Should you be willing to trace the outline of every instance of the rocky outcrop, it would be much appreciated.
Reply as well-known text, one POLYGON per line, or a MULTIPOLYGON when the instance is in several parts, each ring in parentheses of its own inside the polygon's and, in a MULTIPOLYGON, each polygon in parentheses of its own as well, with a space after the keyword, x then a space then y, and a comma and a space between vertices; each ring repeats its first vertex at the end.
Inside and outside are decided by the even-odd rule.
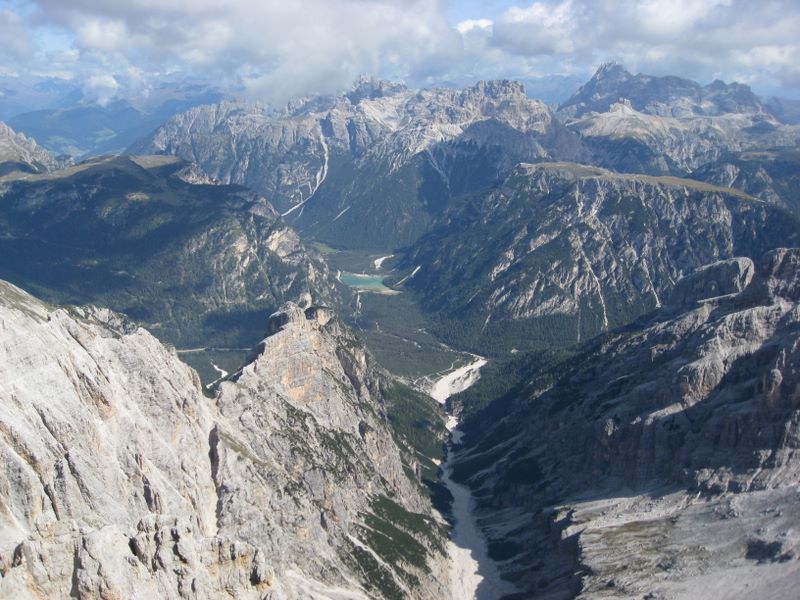
POLYGON ((504 572, 520 588, 544 597, 628 598, 633 597, 673 598, 710 597, 785 597, 800 580, 797 562, 800 539, 793 524, 798 517, 796 484, 800 469, 800 250, 779 248, 767 254, 753 271, 750 261, 738 258, 701 269, 676 286, 672 305, 636 326, 595 341, 574 359, 529 380, 508 398, 503 414, 492 426, 478 416, 466 425, 465 445, 455 462, 454 475, 472 486, 479 503, 479 519, 504 572), (685 300, 677 315, 674 308, 685 300))
MULTIPOLYGON (((396 280, 419 295, 425 308, 454 323, 444 334, 479 351, 553 347, 583 341, 600 332, 609 331, 663 305, 678 278, 708 263, 739 255, 755 257, 776 246, 796 243, 800 234, 800 222, 783 211, 735 191, 685 179, 616 174, 602 169, 566 163, 542 163, 519 166, 500 188, 443 215, 429 233, 407 251, 397 268, 401 271, 396 280)), ((733 281, 720 290, 720 294, 736 291, 733 281)), ((743 266, 734 261, 734 272, 743 266)))
POLYGON ((0 121, 0 179, 15 174, 47 172, 65 166, 69 162, 55 159, 48 151, 38 145, 35 140, 13 130, 4 123, 0 121))
POLYGON ((363 349, 329 311, 287 305, 272 317, 272 334, 263 340, 255 359, 224 384, 215 399, 203 396, 197 375, 152 336, 111 311, 87 308, 64 309, 45 305, 10 284, 0 283, 0 452, 3 466, 0 470, 0 597, 180 598, 442 597, 442 588, 434 574, 442 571, 444 533, 414 477, 413 455, 396 445, 385 416, 379 376, 363 349))
POLYGON ((676 283, 665 306, 678 311, 682 311, 708 299, 737 294, 750 284, 754 271, 753 261, 748 258, 737 257, 703 266, 683 277, 676 283))

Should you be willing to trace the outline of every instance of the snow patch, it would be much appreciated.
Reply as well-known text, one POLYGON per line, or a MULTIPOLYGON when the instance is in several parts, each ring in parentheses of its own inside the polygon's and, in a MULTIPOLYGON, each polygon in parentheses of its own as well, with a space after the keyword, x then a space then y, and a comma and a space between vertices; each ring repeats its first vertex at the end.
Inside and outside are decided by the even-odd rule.
POLYGON ((448 420, 448 429, 451 429, 451 441, 448 447, 447 459, 444 463, 442 481, 453 496, 452 511, 454 525, 448 545, 448 553, 450 557, 450 595, 452 600, 462 600, 466 599, 487 600, 499 598, 517 591, 511 584, 501 579, 494 562, 488 555, 488 545, 485 537, 477 525, 473 512, 473 501, 471 492, 468 487, 452 481, 453 446, 460 444, 462 433, 457 429, 458 420, 452 416, 448 420))
POLYGON ((217 365, 215 363, 211 362, 212 367, 220 374, 220 378, 224 378, 228 376, 229 374, 228 372, 221 368, 217 365))
POLYGON ((394 256, 394 254, 384 256, 376 259, 373 261, 374 267, 378 270, 382 268, 382 265, 384 261, 394 256))
POLYGON ((320 170, 316 175, 314 185, 308 197, 281 214, 281 217, 285 217, 301 207, 312 198, 313 198, 316 192, 327 177, 329 164, 329 149, 324 134, 320 131, 320 143, 323 150, 323 164, 320 170))
POLYGON ((396 285, 398 286, 409 280, 415 276, 419 271, 421 268, 421 266, 416 266, 412 273, 399 281, 396 285))
POLYGON ((480 370, 487 362, 486 358, 476 356, 473 362, 450 372, 446 374, 434 382, 429 392, 430 396, 442 404, 451 396, 467 389, 477 381, 480 377, 480 370))
POLYGON ((352 206, 347 206, 347 207, 337 214, 332 221, 333 222, 337 221, 340 217, 344 215, 351 207, 352 206))

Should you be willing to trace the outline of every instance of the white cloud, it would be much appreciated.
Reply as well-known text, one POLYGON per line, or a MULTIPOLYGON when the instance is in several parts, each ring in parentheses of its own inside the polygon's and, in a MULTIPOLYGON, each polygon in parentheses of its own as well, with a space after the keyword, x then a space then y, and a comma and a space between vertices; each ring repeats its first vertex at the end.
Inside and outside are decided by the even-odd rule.
POLYGON ((646 0, 638 3, 635 8, 639 24, 650 33, 662 36, 673 36, 681 33, 695 26, 714 13, 715 9, 719 7, 729 7, 733 0, 646 0))
POLYGON ((119 50, 125 48, 131 41, 131 37, 124 22, 116 19, 99 19, 93 18, 85 21, 78 26, 77 32, 80 43, 83 47, 96 50, 109 51, 119 50))
POLYGON ((574 52, 578 21, 572 0, 566 0, 557 4, 542 2, 535 2, 526 8, 512 7, 496 21, 492 43, 515 54, 530 55, 555 54, 568 54, 574 52))
POLYGON ((90 94, 100 106, 104 106, 113 99, 120 87, 119 83, 114 76, 107 73, 95 73, 90 76, 86 82, 86 86, 90 94))
POLYGON ((489 19, 469 19, 459 22, 456 26, 457 31, 463 35, 476 30, 489 31, 493 28, 493 21, 489 19))
POLYGON ((75 31, 83 51, 117 52, 119 56, 103 56, 103 62, 131 62, 143 68, 163 70, 175 67, 203 71, 213 77, 238 77, 251 91, 280 100, 290 95, 338 89, 363 72, 383 72, 394 76, 411 78, 422 72, 428 73, 449 57, 456 57, 461 49, 461 35, 446 22, 442 2, 426 0, 308 0, 302 3, 273 0, 230 0, 224 3, 208 0, 129 0, 125 3, 95 0, 39 0, 40 18, 75 31))
POLYGON ((31 52, 31 42, 29 34, 20 16, 9 10, 0 10, 0 41, 0 63, 4 63, 23 59, 27 55, 31 52))
POLYGON ((800 4, 791 0, 768 0, 764 2, 749 0, 576 0, 551 1, 541 0, 522 7, 512 7, 495 19, 492 34, 484 37, 487 47, 501 48, 508 55, 550 64, 560 73, 572 68, 584 70, 604 60, 617 59, 630 69, 659 75, 672 74, 707 81, 715 77, 731 80, 746 72, 754 85, 765 87, 776 81, 800 95, 800 82, 796 58, 800 52, 800 4))
POLYGON ((531 78, 551 73, 588 75, 599 62, 616 58, 630 69, 659 75, 675 74, 707 82, 716 77, 728 80, 745 76, 754 86, 800 91, 800 74, 795 57, 800 53, 800 7, 796 0, 544 0, 511 2, 504 11, 497 2, 465 4, 458 23, 447 22, 447 0, 229 0, 26 0, 31 3, 24 12, 0 11, 1 56, 7 70, 70 70, 88 86, 89 79, 99 72, 112 75, 123 91, 132 85, 141 91, 151 82, 168 74, 200 77, 225 87, 243 89, 268 101, 281 101, 293 95, 334 91, 346 86, 361 72, 402 79, 414 84, 465 83, 478 78, 531 78), (32 55, 30 34, 46 29, 62 32, 78 56, 32 55))

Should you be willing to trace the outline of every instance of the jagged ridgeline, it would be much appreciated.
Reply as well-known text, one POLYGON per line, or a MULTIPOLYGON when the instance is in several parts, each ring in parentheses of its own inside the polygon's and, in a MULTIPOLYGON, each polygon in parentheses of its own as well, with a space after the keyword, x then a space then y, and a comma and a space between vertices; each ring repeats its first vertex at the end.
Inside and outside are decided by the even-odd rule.
MULTIPOLYGON (((796 146, 799 134, 798 128, 782 121, 747 85, 717 81, 704 86, 692 81, 673 76, 659 77, 642 74, 633 75, 618 64, 611 63, 602 66, 588 82, 558 108, 558 116, 572 131, 577 132, 592 155, 592 164, 620 171, 685 176, 707 163, 718 160, 727 153, 748 150, 763 150, 796 146)), ((728 179, 723 185, 740 188, 735 179, 728 179)))
POLYGON ((768 150, 728 153, 717 161, 704 165, 693 173, 692 178, 727 187, 734 187, 765 201, 785 208, 800 216, 800 150, 794 147, 768 150))
MULTIPOLYGON (((489 80, 463 89, 412 90, 386 81, 363 80, 349 92, 337 96, 302 99, 279 111, 254 104, 224 102, 192 109, 169 120, 151 136, 131 147, 134 152, 179 155, 221 181, 243 184, 267 196, 301 233, 340 248, 392 249, 413 243, 454 201, 500 184, 519 162, 578 161, 622 172, 685 176, 731 153, 795 147, 800 136, 800 128, 781 121, 746 85, 717 82, 705 86, 677 77, 633 75, 614 64, 601 67, 593 78, 555 112, 542 102, 527 98, 521 83, 489 80)), ((744 181, 724 177, 721 185, 756 191, 744 181)), ((796 208, 793 199, 779 202, 796 208)))
POLYGON ((309 303, 334 304, 337 285, 322 259, 303 245, 293 230, 283 224, 268 201, 241 187, 213 185, 175 157, 117 157, 92 160, 56 173, 6 179, 0 187, 0 276, 53 302, 76 304, 93 303, 120 311, 141 322, 161 338, 181 347, 251 347, 261 338, 265 317, 284 301, 304 298, 309 303))
POLYGON ((544 349, 570 345, 623 325, 660 306, 681 276, 714 260, 742 255, 757 258, 772 248, 800 244, 800 220, 787 211, 736 190, 680 178, 619 174, 593 167, 563 163, 546 163, 521 166, 495 191, 478 196, 450 210, 403 256, 397 281, 408 276, 404 285, 420 296, 424 308, 440 317, 439 332, 452 342, 485 352, 507 353, 510 349, 544 349))
POLYGON ((66 165, 71 161, 56 159, 46 150, 38 145, 35 140, 13 130, 4 123, 0 121, 0 178, 8 177, 13 174, 46 172, 66 165))
MULTIPOLYGON (((286 304, 271 316, 267 334, 251 362, 222 384, 214 401, 203 396, 197 374, 181 362, 174 351, 119 314, 97 308, 57 308, 38 301, 15 286, 0 281, 0 361, 2 434, 0 438, 0 597, 27 599, 46 597, 133 598, 262 598, 439 599, 446 596, 446 526, 433 514, 427 491, 419 480, 421 447, 388 422, 395 418, 397 387, 376 367, 360 342, 327 309, 286 304)), ((430 445, 441 445, 444 429, 438 414, 426 427, 430 445)), ((415 395, 420 410, 434 401, 415 395)))
POLYGON ((455 196, 496 185, 520 160, 552 159, 583 160, 589 158, 576 134, 566 129, 544 102, 528 99, 520 83, 507 81, 482 82, 464 89, 409 90, 405 86, 365 79, 349 93, 333 97, 318 97, 292 104, 284 111, 271 111, 259 105, 227 102, 194 108, 171 119, 149 138, 131 147, 133 152, 175 154, 195 163, 220 181, 244 184, 265 195, 299 232, 341 248, 391 249, 414 241, 455 196))
POLYGON ((533 597, 640 598, 787 598, 796 596, 800 506, 797 492, 800 394, 800 249, 770 251, 758 264, 744 257, 713 263, 680 280, 660 311, 628 328, 596 339, 570 360, 548 370, 531 369, 505 398, 465 423, 465 445, 453 468, 453 477, 470 485, 477 501, 478 517, 489 537, 489 551, 503 573, 533 597))

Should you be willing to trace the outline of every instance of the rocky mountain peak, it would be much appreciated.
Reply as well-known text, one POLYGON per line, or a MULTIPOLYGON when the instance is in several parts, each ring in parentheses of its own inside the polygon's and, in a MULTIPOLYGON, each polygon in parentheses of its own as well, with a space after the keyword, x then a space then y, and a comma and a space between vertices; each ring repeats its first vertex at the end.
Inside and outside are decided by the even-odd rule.
POLYGON ((590 80, 590 83, 598 84, 600 82, 618 82, 632 77, 632 74, 625 69, 621 64, 615 61, 610 61, 601 64, 596 71, 590 80))
POLYGON ((800 302, 800 248, 778 248, 765 254, 759 263, 754 281, 742 295, 742 302, 766 304, 771 304, 780 300, 791 302, 800 302))
POLYGON ((268 323, 268 331, 270 336, 290 326, 308 327, 313 324, 320 327, 326 325, 334 316, 333 310, 324 306, 315 305, 304 308, 293 302, 288 302, 283 304, 280 308, 269 316, 268 323))
POLYGON ((269 326, 268 330, 273 333, 278 332, 288 325, 293 324, 302 323, 306 321, 305 311, 296 304, 291 302, 287 302, 282 305, 278 311, 276 311, 269 316, 269 326))
POLYGON ((568 118, 580 117, 590 112, 605 113, 613 103, 624 97, 629 99, 633 108, 645 114, 674 117, 709 116, 730 113, 759 114, 765 112, 762 103, 746 84, 735 83, 727 84, 718 80, 704 87, 693 81, 673 76, 655 76, 640 74, 633 75, 617 63, 606 63, 599 68, 592 78, 559 108, 559 112, 568 118))
POLYGON ((480 80, 474 85, 466 90, 468 94, 472 95, 483 96, 494 99, 512 98, 525 97, 525 90, 524 86, 521 82, 508 80, 480 80))
POLYGON ((742 113, 759 113, 768 112, 758 96, 754 93, 748 85, 737 82, 733 82, 728 84, 720 80, 716 80, 702 89, 702 97, 704 102, 713 104, 719 112, 742 113))
POLYGON ((381 98, 401 93, 407 90, 404 84, 381 79, 366 75, 361 75, 353 84, 350 91, 345 95, 354 105, 364 99, 372 99, 381 98))
POLYGON ((68 161, 59 160, 54 157, 46 150, 38 145, 35 140, 15 131, 4 122, 0 121, 0 177, 15 171, 19 171, 32 173, 45 172, 66 165, 68 161))
POLYGON ((737 257, 720 261, 703 266, 682 278, 677 282, 671 294, 667 306, 679 309, 691 308, 699 302, 716 297, 739 293, 749 285, 753 277, 755 269, 752 259, 744 257, 737 257))

